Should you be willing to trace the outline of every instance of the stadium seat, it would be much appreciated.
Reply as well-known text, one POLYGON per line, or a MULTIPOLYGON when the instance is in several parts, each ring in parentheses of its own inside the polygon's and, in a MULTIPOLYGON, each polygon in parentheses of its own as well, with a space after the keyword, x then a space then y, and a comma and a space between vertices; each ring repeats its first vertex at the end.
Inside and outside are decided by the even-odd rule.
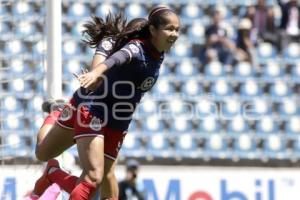
POLYGON ((120 153, 125 156, 128 157, 134 156, 135 157, 144 156, 144 153, 142 144, 140 138, 138 138, 135 134, 129 133, 128 133, 125 138, 121 149, 120 153))
POLYGON ((169 100, 166 105, 165 111, 165 114, 169 113, 170 115, 171 116, 164 115, 165 117, 169 117, 174 118, 181 117, 192 118, 193 116, 193 104, 183 100, 183 99, 177 97, 173 97, 175 98, 169 100))
POLYGON ((270 134, 272 135, 268 135, 268 136, 264 141, 264 147, 263 145, 264 151, 264 155, 268 157, 270 159, 281 159, 285 158, 286 148, 286 142, 284 137, 277 134, 270 134))
POLYGON ((263 67, 262 68, 262 78, 266 81, 270 81, 268 82, 275 81, 277 79, 279 79, 284 77, 284 70, 282 65, 281 67, 278 63, 274 62, 267 62, 265 66, 263 67))
POLYGON ((266 116, 257 121, 255 126, 256 130, 257 133, 262 135, 267 134, 278 134, 279 130, 279 127, 278 122, 274 121, 271 116, 266 116))
MULTIPOLYGON (((7 40, 9 36, 11 33, 10 27, 8 23, 9 22, 1 21, 0 22, 0 40, 7 40)), ((2 6, 0 6, 0 17, 1 15, 1 10, 2 6)), ((2 52, 2 48, 0 51, 1 52, 2 52)))
POLYGON ((248 118, 253 120, 255 119, 259 119, 264 116, 267 116, 272 114, 272 103, 267 100, 263 99, 259 97, 247 102, 244 107, 244 116, 248 118))
POLYGON ((191 133, 193 129, 193 125, 191 120, 185 117, 175 117, 174 119, 170 121, 170 125, 169 132, 172 134, 179 134, 179 135, 183 133, 191 133))
POLYGON ((170 54, 172 58, 173 59, 179 61, 183 58, 187 57, 191 57, 192 55, 192 50, 190 41, 186 36, 182 36, 178 38, 178 39, 171 50, 170 49, 170 54))
POLYGON ((240 159, 254 159, 258 157, 259 155, 258 150, 257 152, 257 147, 254 137, 249 134, 239 134, 241 135, 237 135, 234 137, 233 150, 233 155, 239 158, 240 159))
POLYGON ((84 69, 85 68, 83 64, 79 60, 72 58, 74 59, 70 58, 72 59, 66 60, 63 64, 63 75, 70 78, 74 78, 75 77, 71 74, 73 73, 77 74, 81 74, 81 69, 84 69))
POLYGON ((76 23, 72 26, 71 31, 72 37, 80 39, 82 39, 83 35, 82 36, 82 32, 84 29, 83 24, 86 23, 86 20, 81 20, 77 22, 74 22, 76 23))
POLYGON ((228 147, 227 142, 225 138, 222 134, 213 134, 208 137, 205 143, 204 154, 204 156, 207 156, 212 159, 223 159, 228 158, 228 147))
POLYGON ((232 134, 240 134, 249 132, 249 126, 246 120, 241 116, 237 117, 236 117, 231 120, 227 121, 227 133, 232 134))
POLYGON ((31 157, 32 155, 32 150, 30 146, 26 145, 26 141, 24 138, 17 134, 13 132, 9 134, 8 133, 7 137, 4 137, 3 146, 3 154, 2 156, 7 159, 9 159, 19 157, 31 157))
POLYGON ((160 77, 169 77, 167 76, 171 75, 171 70, 169 65, 164 62, 163 62, 160 68, 160 73, 159 71, 160 77))
POLYGON ((296 62, 297 61, 299 61, 300 57, 300 46, 299 42, 297 43, 296 42, 288 44, 287 49, 286 47, 283 51, 283 56, 286 63, 288 63, 292 64, 296 62))
POLYGON ((34 36, 37 32, 36 26, 34 22, 31 22, 29 21, 24 20, 19 22, 15 25, 15 33, 14 33, 17 37, 21 37, 22 38, 26 37, 26 39, 27 39, 32 36, 34 36))
POLYGON ((127 19, 130 20, 134 18, 140 17, 144 17, 143 18, 147 17, 147 12, 144 6, 137 3, 132 3, 126 6, 124 11, 126 16, 127 16, 127 19))
POLYGON ((261 43, 259 43, 257 47, 257 53, 258 61, 261 63, 265 63, 273 59, 274 60, 276 56, 277 52, 275 48, 271 43, 263 42, 261 43))
POLYGON ((87 5, 82 2, 74 2, 70 5, 68 5, 67 17, 71 20, 75 21, 80 20, 84 19, 82 18, 86 18, 90 17, 90 13, 87 5))
POLYGON ((194 21, 188 28, 187 33, 188 38, 190 38, 193 44, 204 44, 205 40, 205 29, 204 24, 198 21, 194 21))
POLYGON ((32 4, 28 2, 24 1, 20 1, 16 3, 17 4, 12 7, 12 13, 15 19, 24 19, 24 17, 26 17, 33 16, 34 14, 34 9, 32 4))
POLYGON ((24 75, 30 75, 32 72, 30 67, 28 63, 22 59, 18 58, 11 60, 9 64, 10 68, 10 70, 9 74, 13 77, 24 77, 25 79, 24 75))
POLYGON ((156 158, 167 158, 171 156, 172 157, 170 144, 168 138, 162 133, 153 133, 149 139, 147 141, 146 147, 147 155, 156 158))
POLYGON ((295 83, 300 83, 300 61, 298 61, 298 62, 292 65, 291 73, 291 77, 292 81, 297 82, 295 83))
POLYGON ((203 90, 202 86, 198 81, 193 79, 190 79, 186 81, 181 85, 181 92, 184 96, 186 98, 190 98, 200 96, 204 93, 203 90))
POLYGON ((25 80, 21 78, 17 78, 9 82, 8 89, 9 87, 9 92, 20 98, 24 98, 26 99, 30 98, 34 95, 34 91, 29 81, 25 80))
POLYGON ((221 127, 220 123, 216 118, 212 117, 207 117, 201 120, 200 121, 198 125, 197 132, 197 133, 202 134, 210 134, 217 133, 221 132, 221 127))
POLYGON ((262 89, 259 85, 257 81, 253 80, 249 79, 251 80, 248 80, 244 83, 242 83, 240 89, 239 93, 241 98, 244 100, 250 100, 257 97, 261 97, 263 93, 262 90, 262 89))
POLYGON ((212 97, 213 98, 217 100, 222 100, 226 97, 232 97, 233 93, 233 90, 231 84, 227 81, 223 79, 220 79, 212 83, 210 90, 212 97))
POLYGON ((279 116, 283 119, 288 119, 293 116, 296 116, 300 114, 300 110, 299 106, 295 100, 289 99, 285 99, 279 103, 279 107, 278 112, 279 110, 279 116))
POLYGON ((199 150, 197 142, 197 139, 191 134, 184 133, 186 134, 181 134, 177 136, 175 142, 175 146, 174 144, 176 155, 177 155, 184 158, 189 158, 198 159, 199 157, 199 150))
POLYGON ((96 9, 96 16, 98 16, 102 18, 105 18, 110 11, 113 14, 118 12, 118 10, 117 6, 104 2, 106 3, 102 3, 98 4, 98 5, 96 9))
POLYGON ((242 82, 248 79, 249 78, 253 78, 256 74, 253 66, 248 62, 239 62, 235 65, 234 70, 234 76, 235 80, 242 82))
POLYGON ((195 3, 189 2, 191 3, 186 3, 183 7, 180 13, 181 19, 186 22, 192 22, 196 20, 197 20, 202 17, 203 13, 202 9, 195 3))
POLYGON ((282 81, 276 81, 275 83, 271 85, 270 90, 270 95, 272 99, 279 101, 283 99, 284 98, 291 96, 292 94, 291 88, 286 82, 282 81))
POLYGON ((18 100, 15 96, 11 95, 7 96, 6 96, 2 98, 1 110, 5 113, 8 112, 13 112, 13 113, 22 111, 23 107, 21 101, 18 100))
POLYGON ((15 113, 10 113, 6 115, 5 120, 4 120, 2 125, 3 131, 24 131, 25 127, 25 123, 21 116, 19 114, 15 113))
POLYGON ((76 41, 72 40, 66 40, 68 41, 63 41, 63 57, 67 59, 74 58, 76 56, 80 55, 82 52, 81 46, 76 41))
POLYGON ((235 98, 227 98, 229 99, 225 99, 224 102, 222 102, 220 109, 222 117, 226 119, 230 119, 236 116, 238 116, 242 114, 242 102, 235 98))
POLYGON ((30 121, 30 125, 31 125, 30 129, 34 131, 33 132, 35 135, 37 132, 41 127, 44 121, 45 117, 42 112, 36 112, 32 117, 31 115, 30 121))
POLYGON ((141 118, 139 119, 144 118, 149 116, 153 116, 157 114, 158 114, 158 107, 156 102, 153 98, 149 97, 147 98, 145 97, 138 106, 136 112, 135 110, 136 117, 141 118))
POLYGON ((34 114, 38 112, 42 112, 42 103, 43 103, 45 99, 44 100, 43 96, 39 95, 35 95, 29 102, 28 100, 28 107, 27 105, 28 112, 34 114))
POLYGON ((215 101, 214 101, 211 99, 202 98, 197 101, 195 106, 196 112, 196 116, 202 119, 207 118, 205 117, 217 116, 218 114, 218 106, 215 101))
POLYGON ((194 76, 199 73, 198 72, 197 66, 193 63, 191 59, 184 59, 186 58, 182 59, 176 67, 175 70, 175 75, 179 78, 181 79, 186 78, 191 78, 189 77, 194 76))
POLYGON ((173 83, 171 83, 169 79, 165 78, 161 78, 157 80, 157 82, 151 90, 152 95, 156 97, 157 98, 165 98, 170 95, 174 93, 175 91, 175 87, 173 83))
POLYGON ((146 133, 159 132, 164 131, 165 127, 164 122, 156 116, 152 116, 148 117, 145 121, 145 122, 142 123, 142 128, 141 126, 142 130, 141 131, 146 133))
POLYGON ((288 135, 293 137, 294 136, 299 135, 300 131, 300 117, 298 116, 294 116, 292 117, 288 120, 285 123, 284 130, 287 135, 288 133, 288 135))
POLYGON ((204 71, 205 79, 209 80, 213 80, 213 81, 217 79, 224 78, 225 76, 225 70, 222 64, 223 63, 221 63, 217 61, 213 61, 204 66, 204 71))
POLYGON ((14 56, 22 54, 26 52, 27 50, 27 49, 24 43, 20 40, 11 40, 5 43, 4 51, 4 54, 7 56, 11 56, 15 55, 14 56))
POLYGON ((80 84, 77 79, 73 78, 74 79, 64 81, 63 84, 63 96, 68 99, 71 97, 72 97, 73 93, 80 87, 80 84))

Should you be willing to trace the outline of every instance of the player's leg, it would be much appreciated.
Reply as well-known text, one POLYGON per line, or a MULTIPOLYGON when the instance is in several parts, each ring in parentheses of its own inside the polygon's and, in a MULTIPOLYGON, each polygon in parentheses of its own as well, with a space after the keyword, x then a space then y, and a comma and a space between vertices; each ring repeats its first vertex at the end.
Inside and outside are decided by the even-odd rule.
POLYGON ((73 200, 82 199, 89 199, 95 194, 96 188, 100 186, 102 179, 104 171, 104 139, 100 135, 96 137, 81 137, 76 140, 78 151, 80 161, 82 168, 82 173, 78 181, 78 185, 74 188, 70 195, 70 199, 75 199, 73 200))
POLYGON ((108 199, 112 200, 113 199, 118 199, 118 195, 119 191, 118 190, 118 183, 117 179, 115 175, 115 167, 117 162, 113 160, 106 158, 105 157, 104 166, 104 174, 102 183, 100 189, 101 200, 108 199))

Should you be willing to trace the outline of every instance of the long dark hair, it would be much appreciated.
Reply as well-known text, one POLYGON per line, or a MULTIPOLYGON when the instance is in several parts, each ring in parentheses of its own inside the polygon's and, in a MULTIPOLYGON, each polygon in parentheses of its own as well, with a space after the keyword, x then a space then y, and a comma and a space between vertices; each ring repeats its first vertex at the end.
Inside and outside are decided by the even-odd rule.
POLYGON ((148 20, 145 21, 134 28, 125 30, 119 34, 117 35, 116 40, 112 53, 120 49, 127 43, 131 40, 136 39, 147 39, 151 37, 151 34, 149 29, 150 25, 154 26, 157 30, 160 26, 165 26, 168 22, 166 18, 167 15, 171 13, 175 13, 174 11, 167 7, 163 6, 158 6, 153 8, 150 12, 148 16, 148 20))
POLYGON ((95 48, 103 38, 110 37, 115 37, 123 31, 124 31, 126 24, 127 20, 124 15, 123 13, 119 13, 113 16, 110 12, 106 17, 105 20, 101 18, 96 16, 92 16, 92 21, 88 21, 87 23, 83 24, 84 29, 82 33, 82 34, 85 38, 82 41, 88 45, 93 48, 95 48))

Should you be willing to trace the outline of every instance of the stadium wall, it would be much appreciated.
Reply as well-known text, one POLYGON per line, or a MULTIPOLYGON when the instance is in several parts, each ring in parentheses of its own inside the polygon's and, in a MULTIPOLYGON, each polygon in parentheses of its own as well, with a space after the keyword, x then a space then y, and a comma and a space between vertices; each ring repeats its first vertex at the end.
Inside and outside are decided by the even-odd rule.
MULTIPOLYGON (((180 167, 176 166, 172 167, 158 166, 143 166, 140 172, 140 186, 145 188, 147 200, 239 200, 299 200, 300 192, 300 169, 276 168, 222 168, 216 167, 212 168, 202 167, 180 167)), ((1 168, 0 181, 0 200, 11 200, 22 199, 22 196, 33 187, 34 181, 41 173, 41 167, 36 167, 14 166, 1 168)), ((123 178, 125 169, 122 167, 117 167, 117 175, 119 179, 123 178)), ((71 173, 79 174, 81 169, 77 169, 71 173)))

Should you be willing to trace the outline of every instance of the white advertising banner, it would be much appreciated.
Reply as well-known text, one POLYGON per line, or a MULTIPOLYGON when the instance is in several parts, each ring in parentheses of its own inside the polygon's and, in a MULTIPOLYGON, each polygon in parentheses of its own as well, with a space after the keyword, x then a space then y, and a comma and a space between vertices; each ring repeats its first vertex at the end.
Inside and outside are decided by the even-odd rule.
MULTIPOLYGON (((142 186, 145 190, 147 200, 300 200, 300 170, 284 168, 222 168, 216 167, 212 168, 208 167, 182 167, 176 166, 172 167, 156 166, 154 167, 142 166, 140 170, 139 177, 142 186)), ((0 200, 12 200, 21 199, 24 194, 32 189, 35 180, 40 176, 42 172, 40 167, 29 167, 16 166, 12 167, 0 167, 0 200)), ((118 167, 116 173, 120 181, 124 175, 124 168, 118 167)), ((81 173, 77 168, 75 174, 81 173)))

